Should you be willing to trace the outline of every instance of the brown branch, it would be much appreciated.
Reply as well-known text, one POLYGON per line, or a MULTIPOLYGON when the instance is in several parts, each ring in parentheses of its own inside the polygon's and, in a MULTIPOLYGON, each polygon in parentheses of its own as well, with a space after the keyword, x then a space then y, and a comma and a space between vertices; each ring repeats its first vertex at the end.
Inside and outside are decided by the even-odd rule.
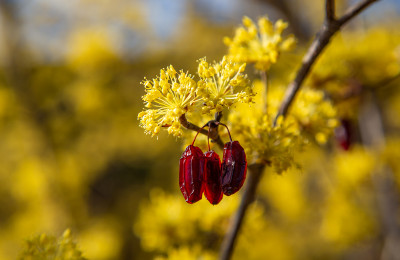
POLYGON ((341 27, 343 25, 356 16, 369 6, 375 2, 380 1, 378 0, 364 0, 350 7, 345 13, 342 17, 337 20, 341 27))
MULTIPOLYGON (((352 98, 358 97, 367 91, 377 92, 378 91, 384 90, 388 87, 398 87, 398 85, 392 83, 399 79, 400 79, 400 72, 390 77, 385 78, 375 83, 371 84, 366 84, 362 85, 361 83, 354 79, 349 80, 349 82, 345 82, 344 84, 348 85, 348 89, 346 92, 337 94, 328 94, 328 96, 335 104, 346 101, 352 98)), ((317 83, 318 85, 322 85, 332 79, 328 78, 324 79, 324 80, 317 83)))
POLYGON ((198 126, 188 121, 187 120, 185 114, 183 114, 179 119, 179 121, 183 127, 185 127, 187 129, 198 132, 200 129, 200 133, 205 134, 203 135, 208 135, 208 131, 204 129, 202 129, 198 126))
MULTIPOLYGON (((289 84, 288 90, 286 91, 285 96, 273 123, 275 124, 278 117, 286 114, 295 96, 316 60, 323 50, 328 44, 332 36, 347 22, 354 17, 369 5, 378 0, 366 0, 352 7, 338 20, 335 19, 334 0, 326 0, 326 19, 323 25, 303 59, 302 64, 293 82, 289 84)), ((232 224, 223 241, 220 252, 220 260, 228 260, 231 258, 234 248, 235 243, 248 207, 253 201, 255 197, 257 187, 263 172, 265 164, 257 164, 255 165, 249 165, 249 175, 247 181, 245 190, 242 197, 241 203, 232 221, 232 224)))
POLYGON ((254 200, 256 192, 257 187, 264 171, 265 165, 261 164, 254 164, 248 166, 249 173, 247 178, 246 185, 245 189, 243 193, 241 202, 239 207, 232 221, 229 231, 225 236, 224 240, 221 247, 220 256, 220 260, 226 260, 230 259, 233 252, 234 247, 236 239, 244 218, 247 210, 249 206, 254 200))
MULTIPOLYGON (((329 20, 328 17, 332 17, 334 13, 333 10, 326 11, 327 17, 325 21, 313 42, 309 48, 303 59, 302 64, 295 78, 289 85, 277 114, 275 118, 274 123, 275 125, 279 116, 285 116, 287 113, 290 106, 301 86, 303 82, 309 73, 311 68, 320 54, 323 50, 328 44, 332 36, 346 23, 353 18, 363 10, 373 3, 380 0, 365 0, 349 8, 342 17, 337 20, 329 20)), ((333 1, 327 0, 326 8, 332 9, 332 3, 327 3, 333 1)))
POLYGON ((336 20, 335 15, 335 0, 326 0, 326 4, 325 8, 326 12, 326 20, 330 22, 336 20))
MULTIPOLYGON (((200 133, 207 136, 208 135, 208 131, 203 128, 202 130, 199 126, 198 126, 188 121, 187 120, 185 114, 183 114, 179 119, 180 124, 187 129, 190 130, 197 132, 200 130, 200 133)), ((215 142, 219 147, 219 148, 223 150, 224 148, 224 144, 218 133, 218 129, 216 125, 215 127, 211 127, 210 133, 210 137, 212 140, 212 142, 215 142)), ((217 114, 219 119, 222 117, 222 114, 216 112, 216 117, 217 119, 217 114)))

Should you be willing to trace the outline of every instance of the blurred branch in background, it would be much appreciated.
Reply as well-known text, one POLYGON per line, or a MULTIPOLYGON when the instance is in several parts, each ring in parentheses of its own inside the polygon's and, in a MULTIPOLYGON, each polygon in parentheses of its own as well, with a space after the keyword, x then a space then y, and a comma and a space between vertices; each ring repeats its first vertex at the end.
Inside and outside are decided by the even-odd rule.
MULTIPOLYGON (((400 255, 400 250, 399 246, 400 240, 400 227, 397 218, 399 212, 400 194, 396 186, 395 177, 391 168, 383 162, 383 165, 379 165, 371 174, 371 178, 374 185, 377 201, 376 201, 379 212, 381 225, 382 235, 384 239, 380 259, 384 260, 397 259, 400 255)), ((373 149, 380 152, 385 146, 385 131, 381 113, 374 94, 372 91, 367 91, 364 96, 364 101, 360 110, 359 117, 359 129, 362 141, 366 147, 373 149)))
POLYGON ((344 15, 337 19, 334 19, 334 5, 332 0, 327 0, 326 9, 326 17, 324 23, 307 52, 302 61, 302 64, 296 75, 295 79, 290 83, 286 92, 278 113, 275 118, 275 123, 280 116, 285 116, 290 106, 301 86, 311 69, 317 58, 328 44, 331 38, 340 28, 370 5, 379 0, 368 0, 362 1, 352 6, 346 11, 344 15))
POLYGON ((28 80, 29 76, 28 72, 30 68, 29 67, 30 55, 24 43, 20 27, 21 23, 17 9, 14 1, 0 0, 0 12, 2 20, 3 43, 4 63, 4 67, 9 87, 13 88, 17 96, 21 101, 20 103, 23 107, 23 112, 27 114, 32 121, 37 129, 41 132, 41 138, 48 144, 47 148, 52 149, 53 146, 50 137, 50 133, 47 127, 45 114, 40 111, 31 92, 30 82, 28 80))

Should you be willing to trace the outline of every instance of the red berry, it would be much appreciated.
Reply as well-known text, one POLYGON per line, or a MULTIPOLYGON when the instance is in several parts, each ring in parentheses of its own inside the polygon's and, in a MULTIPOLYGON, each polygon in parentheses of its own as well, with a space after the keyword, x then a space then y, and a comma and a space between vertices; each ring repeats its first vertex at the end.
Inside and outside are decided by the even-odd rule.
POLYGON ((205 163, 204 181, 205 187, 205 195, 207 199, 211 204, 215 205, 219 203, 222 199, 223 195, 221 184, 221 161, 219 155, 212 150, 206 152, 205 155, 206 158, 205 163))
POLYGON ((245 180, 247 171, 247 164, 245 152, 241 145, 240 145, 238 141, 232 141, 225 144, 224 149, 222 167, 222 185, 223 193, 228 196, 233 194, 237 192, 242 186, 245 180))
POLYGON ((351 124, 350 120, 346 119, 342 119, 341 121, 341 125, 336 128, 335 131, 335 136, 337 141, 342 148, 342 149, 346 151, 349 150, 351 143, 352 133, 351 124))
POLYGON ((205 161, 205 157, 203 153, 200 148, 192 145, 189 145, 184 152, 180 160, 179 181, 180 189, 186 201, 191 204, 198 201, 202 198, 202 194, 204 190, 203 180, 205 161))

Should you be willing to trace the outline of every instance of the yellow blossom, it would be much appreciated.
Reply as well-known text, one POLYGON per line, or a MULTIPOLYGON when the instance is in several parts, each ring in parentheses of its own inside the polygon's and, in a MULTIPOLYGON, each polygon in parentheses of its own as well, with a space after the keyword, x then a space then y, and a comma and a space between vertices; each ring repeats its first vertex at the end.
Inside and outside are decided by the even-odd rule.
POLYGON ((159 76, 151 81, 145 79, 142 83, 145 87, 146 94, 142 98, 145 102, 145 107, 149 109, 138 113, 138 117, 140 120, 140 126, 144 128, 146 133, 153 136, 159 133, 161 127, 168 127, 168 133, 178 137, 182 136, 182 133, 179 121, 180 116, 191 110, 199 99, 196 95, 197 84, 191 75, 182 71, 177 73, 171 64, 167 69, 162 69, 159 76))
POLYGON ((167 69, 162 69, 159 76, 151 81, 146 79, 141 83, 144 85, 146 93, 142 98, 145 102, 145 107, 148 108, 137 115, 140 120, 140 126, 144 128, 146 133, 153 136, 159 133, 162 127, 168 128, 168 133, 177 137, 181 137, 183 133, 178 119, 183 115, 187 113, 201 112, 203 114, 208 114, 211 112, 220 112, 225 108, 229 108, 237 102, 246 103, 252 102, 254 94, 247 78, 247 75, 243 73, 245 69, 245 63, 237 63, 227 60, 225 56, 219 63, 208 64, 205 58, 199 60, 198 73, 200 79, 196 82, 190 74, 180 71, 179 76, 171 64, 167 69), (202 106, 196 105, 202 102, 202 106))
POLYGON ((61 237, 58 238, 44 234, 39 235, 27 240, 25 247, 21 254, 20 259, 51 259, 68 260, 70 259, 83 260, 87 259, 82 256, 82 252, 78 248, 77 244, 73 240, 71 235, 71 231, 68 229, 64 231, 61 237))
POLYGON ((239 201, 237 196, 225 197, 217 207, 211 207, 207 200, 204 199, 196 203, 195 207, 186 203, 181 194, 168 194, 158 189, 153 189, 150 194, 150 200, 142 204, 137 221, 135 222, 134 231, 141 239, 142 247, 146 250, 150 251, 155 250, 164 251, 168 251, 177 244, 180 245, 201 243, 205 243, 215 236, 222 237, 226 230, 229 224, 229 216, 233 213, 237 206, 239 201))
POLYGON ((257 70, 263 71, 267 71, 272 64, 276 63, 281 51, 286 51, 291 49, 296 45, 296 40, 294 36, 282 37, 282 32, 287 28, 288 24, 279 19, 274 25, 267 17, 260 18, 257 26, 249 17, 243 17, 243 26, 236 29, 235 36, 232 38, 225 37, 224 42, 229 48, 229 58, 235 61, 241 62, 254 63, 257 70))
POLYGON ((200 79, 198 85, 197 94, 203 98, 204 104, 202 108, 202 113, 219 112, 226 108, 230 108, 235 102, 247 103, 252 102, 253 93, 246 75, 242 73, 245 71, 246 63, 235 63, 224 57, 219 63, 215 62, 210 65, 205 58, 199 60, 198 72, 200 79))

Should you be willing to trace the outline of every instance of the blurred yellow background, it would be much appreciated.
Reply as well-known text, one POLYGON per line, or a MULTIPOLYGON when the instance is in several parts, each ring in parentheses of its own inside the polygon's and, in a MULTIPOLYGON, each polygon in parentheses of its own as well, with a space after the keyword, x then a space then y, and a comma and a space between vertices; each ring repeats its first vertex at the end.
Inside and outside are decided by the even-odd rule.
MULTIPOLYGON (((83 255, 89 259, 151 259, 158 256, 174 259, 214 259, 232 214, 238 205, 239 194, 226 199, 215 207, 204 201, 194 205, 186 205, 178 189, 178 160, 182 152, 182 142, 163 133, 157 138, 146 135, 138 125, 137 114, 142 110, 144 89, 140 83, 144 77, 153 78, 162 68, 172 64, 178 69, 195 71, 197 59, 207 56, 208 60, 219 60, 227 51, 221 39, 232 34, 244 14, 254 19, 267 13, 272 20, 281 18, 290 22, 289 31, 299 38, 299 49, 283 58, 282 64, 275 68, 275 79, 285 82, 297 66, 300 56, 323 19, 323 1, 199 0, 100 1, 86 0, 63 1, 51 0, 0 0, 0 259, 16 259, 23 249, 25 240, 43 233, 59 236, 69 228, 83 255)), ((376 165, 376 155, 357 146, 347 154, 339 152, 332 153, 316 148, 301 157, 305 165, 312 165, 301 171, 294 170, 279 176, 269 171, 259 189, 260 198, 252 207, 238 242, 236 259, 267 259, 344 259, 372 259, 368 255, 376 256, 380 246, 379 217, 375 209, 373 188, 368 175, 376 165)), ((393 29, 393 19, 398 18, 399 4, 395 0, 377 4, 348 27, 366 32, 374 25, 393 29)), ((399 90, 384 107, 393 115, 392 132, 399 130, 399 90)), ((398 146, 387 148, 389 163, 399 154, 398 146)), ((348 2, 338 0, 338 10, 342 10, 348 2)))

